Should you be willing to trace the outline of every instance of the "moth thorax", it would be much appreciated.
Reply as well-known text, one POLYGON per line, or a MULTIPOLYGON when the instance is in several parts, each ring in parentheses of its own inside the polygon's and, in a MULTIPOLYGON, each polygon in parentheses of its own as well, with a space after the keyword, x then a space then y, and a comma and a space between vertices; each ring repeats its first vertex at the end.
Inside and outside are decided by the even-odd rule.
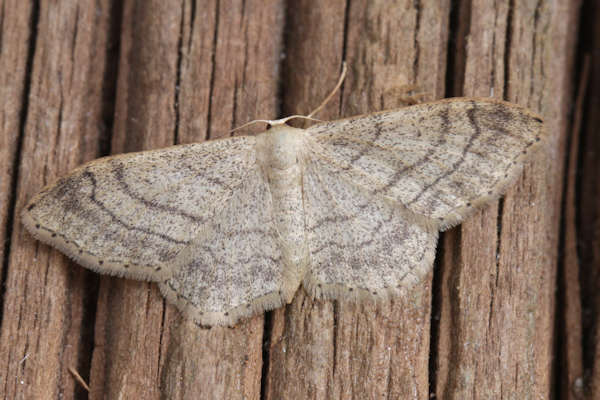
POLYGON ((285 170, 297 166, 301 161, 305 138, 305 131, 301 129, 295 128, 283 124, 273 126, 271 129, 257 136, 257 156, 260 163, 265 167, 278 170, 285 170))

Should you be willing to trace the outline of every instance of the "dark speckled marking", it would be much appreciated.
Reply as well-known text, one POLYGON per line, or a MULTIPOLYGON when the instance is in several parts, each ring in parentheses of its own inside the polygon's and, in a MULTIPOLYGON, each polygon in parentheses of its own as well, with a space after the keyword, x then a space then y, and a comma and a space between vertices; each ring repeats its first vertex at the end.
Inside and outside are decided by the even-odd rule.
MULTIPOLYGON (((519 116, 519 115, 509 111, 504 104, 493 104, 491 110, 483 109, 484 110, 478 109, 475 117, 478 118, 479 124, 485 128, 501 133, 500 139, 503 136, 510 137, 520 142, 522 142, 527 139, 522 136, 504 128, 505 124, 506 125, 519 116), (494 117, 492 119, 488 117, 494 117)), ((489 139, 493 141, 493 138, 489 139)))
MULTIPOLYGON (((377 115, 372 118, 374 126, 375 132, 373 140, 372 138, 372 143, 375 143, 380 137, 382 133, 381 123, 381 116, 377 115)), ((351 168, 353 164, 361 158, 371 150, 367 147, 364 147, 359 153, 351 158, 348 165, 345 166, 341 169, 347 170, 351 168)))
POLYGON ((407 207, 418 201, 423 195, 423 194, 443 180, 458 170, 459 166, 463 163, 468 152, 477 137, 478 138, 481 134, 481 130, 476 121, 475 120, 475 115, 477 108, 475 102, 471 102, 472 107, 467 112, 468 119, 475 132, 475 134, 470 137, 462 152, 460 159, 455 162, 447 172, 437 177, 434 181, 429 184, 424 186, 423 188, 411 201, 407 202, 407 207))
POLYGON ((174 239, 166 235, 160 233, 154 232, 148 229, 141 228, 133 226, 121 220, 112 212, 100 201, 96 197, 97 182, 95 177, 93 173, 87 170, 83 174, 83 176, 91 180, 92 186, 92 192, 90 196, 90 200, 103 211, 116 223, 124 227, 128 230, 141 232, 148 235, 158 237, 167 242, 176 244, 185 245, 189 243, 189 241, 183 241, 174 239))
MULTIPOLYGON (((124 193, 133 199, 141 203, 146 207, 177 215, 191 220, 197 224, 202 224, 206 223, 206 219, 201 217, 190 214, 177 208, 162 204, 158 204, 155 202, 150 201, 146 199, 132 190, 125 180, 123 164, 118 162, 116 160, 111 163, 113 168, 112 171, 115 178, 124 193)), ((226 186, 220 181, 214 183, 222 186, 226 186)))
MULTIPOLYGON (((408 172, 420 167, 426 163, 430 162, 431 157, 440 147, 444 145, 446 141, 446 137, 443 134, 438 137, 438 140, 424 156, 414 163, 395 172, 389 181, 383 186, 377 189, 373 193, 375 194, 384 193, 399 182, 401 178, 405 177, 408 172)), ((439 115, 442 121, 442 127, 441 132, 449 132, 449 111, 447 105, 446 108, 441 111, 439 115)))

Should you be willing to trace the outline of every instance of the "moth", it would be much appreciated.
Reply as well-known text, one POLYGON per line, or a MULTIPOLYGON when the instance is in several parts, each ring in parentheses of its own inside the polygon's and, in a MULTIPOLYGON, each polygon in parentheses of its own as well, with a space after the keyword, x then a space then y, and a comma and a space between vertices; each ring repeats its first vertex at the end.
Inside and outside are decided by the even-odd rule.
POLYGON ((34 237, 56 248, 86 268, 116 276, 157 282, 163 295, 189 318, 202 325, 234 325, 238 320, 289 303, 301 285, 313 298, 328 299, 403 296, 431 270, 439 232, 459 223, 477 209, 500 196, 521 171, 524 162, 544 139, 542 118, 520 106, 491 99, 455 98, 317 124, 305 129, 294 128, 281 121, 272 121, 272 128, 255 136, 243 136, 102 158, 83 165, 42 190, 23 208, 22 221, 34 237))

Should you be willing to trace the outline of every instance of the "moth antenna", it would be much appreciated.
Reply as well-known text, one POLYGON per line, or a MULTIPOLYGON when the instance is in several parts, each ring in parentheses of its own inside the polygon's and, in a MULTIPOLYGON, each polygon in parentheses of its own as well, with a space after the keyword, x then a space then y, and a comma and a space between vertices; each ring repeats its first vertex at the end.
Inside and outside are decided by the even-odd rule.
POLYGON ((336 92, 338 91, 342 84, 345 78, 347 70, 346 62, 344 61, 342 64, 342 71, 336 85, 332 91, 318 107, 307 115, 308 118, 310 118, 320 111, 331 99, 336 92))
POLYGON ((229 133, 232 133, 245 127, 252 125, 252 124, 264 122, 265 123, 269 123, 268 120, 254 120, 250 121, 229 131, 229 133))
POLYGON ((300 115, 294 115, 279 119, 275 120, 253 120, 246 123, 229 131, 231 133, 253 124, 258 123, 266 123, 272 126, 285 124, 292 119, 304 119, 319 122, 323 121, 312 117, 318 112, 330 101, 333 96, 340 88, 345 78, 347 71, 347 66, 345 60, 342 64, 342 71, 335 87, 320 105, 306 116, 300 115))

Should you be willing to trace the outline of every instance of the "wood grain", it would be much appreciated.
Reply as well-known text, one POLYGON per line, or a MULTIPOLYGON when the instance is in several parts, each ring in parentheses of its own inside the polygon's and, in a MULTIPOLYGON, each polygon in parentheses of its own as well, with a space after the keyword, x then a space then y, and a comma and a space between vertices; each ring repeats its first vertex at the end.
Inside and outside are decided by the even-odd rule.
MULTIPOLYGON (((17 155, 21 126, 25 112, 26 96, 26 83, 29 78, 27 74, 32 60, 29 53, 29 44, 32 34, 26 35, 26 31, 30 33, 29 26, 33 11, 31 5, 18 1, 6 1, 3 5, 12 11, 6 23, 2 25, 1 38, 1 47, 9 50, 0 54, 0 100, 2 104, 0 108, 0 119, 2 123, 0 135, 0 169, 2 173, 0 181, 0 243, 6 243, 10 229, 10 209, 14 194, 12 188, 15 171, 15 162, 17 155)), ((6 246, 0 246, 0 258, 4 260, 6 246)))
MULTIPOLYGON (((6 265, 5 291, 3 295, 3 316, 0 346, 2 397, 12 399, 73 397, 79 390, 67 367, 86 367, 82 374, 87 377, 91 347, 88 328, 84 324, 86 315, 92 311, 87 297, 95 279, 90 273, 72 265, 63 255, 34 241, 23 230, 18 217, 22 204, 41 187, 85 161, 98 157, 98 145, 103 134, 104 92, 107 88, 104 78, 108 67, 108 42, 111 30, 111 8, 108 2, 44 2, 31 8, 4 3, 5 21, 29 21, 20 27, 22 38, 30 38, 28 50, 18 50, 24 44, 17 40, 7 44, 6 54, 29 52, 33 54, 30 76, 26 78, 27 70, 13 76, 28 81, 27 110, 18 111, 26 114, 23 127, 18 128, 18 122, 13 122, 14 131, 3 135, 14 135, 21 128, 22 145, 12 230, 11 249, 6 265)), ((24 68, 24 62, 16 59, 15 65, 2 72, 6 73, 16 67, 24 68)))
MULTIPOLYGON (((598 200, 600 195, 600 138, 598 134, 600 127, 600 64, 600 25, 595 22, 600 16, 600 5, 596 2, 587 2, 582 10, 583 21, 589 23, 582 30, 582 36, 585 40, 583 48, 591 60, 590 75, 587 92, 579 158, 578 184, 577 233, 580 268, 581 300, 583 313, 581 326, 583 336, 582 341, 583 367, 583 391, 589 400, 600 397, 600 344, 599 336, 600 326, 600 293, 598 289, 600 285, 600 204, 598 200)), ((568 382, 572 385, 568 389, 575 387, 576 382, 568 382)))
POLYGON ((553 355, 556 264, 562 184, 562 164, 551 161, 564 158, 564 114, 559 112, 567 106, 564 100, 548 98, 547 85, 552 85, 559 91, 567 93, 569 89, 565 66, 569 65, 569 27, 550 24, 560 10, 539 14, 533 3, 523 2, 510 9, 507 3, 494 8, 490 2, 477 2, 459 23, 469 25, 464 84, 461 95, 500 96, 529 107, 546 116, 545 125, 550 134, 552 146, 537 154, 518 182, 497 204, 487 208, 445 236, 441 286, 442 291, 437 362, 439 366, 435 391, 439 398, 492 398, 500 393, 516 398, 546 398, 550 396, 552 385, 551 369, 553 355), (556 29, 546 33, 556 40, 555 45, 564 50, 561 61, 549 57, 541 33, 549 25, 556 29), (555 78, 547 83, 532 78, 531 71, 541 77, 546 74, 555 78))
MULTIPOLYGON (((366 304, 359 306, 351 304, 313 301, 302 292, 297 295, 291 307, 274 312, 266 396, 270 399, 287 398, 360 398, 368 394, 374 398, 428 398, 428 365, 431 288, 429 276, 410 298, 378 305, 366 304)), ((351 7, 344 9, 345 2, 335 2, 338 8, 322 6, 316 13, 308 2, 296 3, 296 8, 288 10, 291 20, 291 33, 302 26, 302 33, 313 40, 287 42, 287 48, 291 56, 287 69, 291 77, 284 99, 287 114, 306 112, 308 102, 315 107, 326 94, 328 85, 322 74, 307 81, 296 69, 296 60, 303 60, 299 71, 314 71, 325 65, 331 71, 329 81, 334 82, 341 63, 341 51, 331 51, 334 43, 341 47, 345 41, 345 52, 349 73, 344 85, 340 114, 334 114, 335 104, 327 108, 328 112, 323 118, 355 115, 398 106, 403 86, 417 82, 424 91, 438 90, 437 97, 443 97, 443 63, 448 4, 438 2, 425 2, 422 13, 409 1, 396 2, 392 7, 386 2, 351 2, 351 7), (321 29, 321 20, 328 20, 333 33, 321 29), (345 11, 347 31, 344 39, 342 15, 345 11), (403 34, 412 34, 412 40, 398 40, 403 34), (370 40, 363 40, 366 33, 370 40), (421 36, 427 40, 418 41, 421 36)))
MULTIPOLYGON (((275 41, 282 36, 276 23, 282 12, 279 2, 236 2, 227 6, 217 2, 200 5, 183 4, 180 8, 161 1, 128 2, 124 11, 121 50, 113 151, 118 152, 164 147, 177 142, 197 141, 224 136, 235 126, 238 119, 256 113, 270 118, 275 117, 276 89, 279 49, 275 41), (204 126, 190 122, 191 118, 208 121, 204 126), (181 110, 186 111, 184 123, 179 125, 181 110), (212 76, 199 80, 208 70, 212 76), (246 90, 253 93, 250 99, 245 96, 246 90), (260 91, 253 86, 261 81, 260 91), (213 18, 212 26, 204 23, 213 18), (245 109, 250 103, 255 109, 245 109)), ((165 305, 156 285, 103 277, 98 308, 97 342, 91 376, 92 398, 159 398, 166 389, 171 396, 185 398, 258 398, 260 391, 263 319, 260 315, 235 329, 219 328, 200 330, 194 325, 183 321, 174 307, 165 305)))
MULTIPOLYGON (((0 135, 0 237, 3 255, 0 346, 0 398, 86 398, 86 394, 67 370, 73 366, 91 386, 90 398, 356 399, 373 398, 549 398, 556 389, 557 353, 568 352, 567 341, 556 341, 556 318, 561 318, 563 303, 556 300, 557 268, 565 149, 579 2, 497 1, 356 1, 210 0, 98 2, 46 1, 35 3, 2 1, 0 69, 3 126, 0 135), (400 106, 412 94, 406 90, 414 85, 428 100, 453 95, 491 96, 519 103, 543 115, 551 138, 549 147, 538 154, 506 196, 445 235, 439 246, 436 269, 409 297, 376 304, 314 301, 300 291, 289 306, 253 318, 232 328, 198 329, 164 301, 153 284, 96 276, 25 234, 17 218, 23 203, 43 185, 85 161, 103 155, 219 138, 248 120, 305 113, 317 106, 336 82, 343 59, 350 69, 343 88, 317 118, 330 119, 400 106)), ((583 161, 587 171, 580 213, 597 222, 597 158, 591 152, 583 161)), ((598 241, 590 238, 580 278, 593 277, 598 241)), ((582 284, 582 304, 598 310, 591 286, 582 284)), ((584 354, 592 354, 598 341, 584 332, 584 354)), ((584 355, 584 364, 591 369, 598 357, 584 355)), ((588 237, 597 238, 597 228, 586 228, 588 237)), ((581 139, 589 146, 596 139, 581 139)))

